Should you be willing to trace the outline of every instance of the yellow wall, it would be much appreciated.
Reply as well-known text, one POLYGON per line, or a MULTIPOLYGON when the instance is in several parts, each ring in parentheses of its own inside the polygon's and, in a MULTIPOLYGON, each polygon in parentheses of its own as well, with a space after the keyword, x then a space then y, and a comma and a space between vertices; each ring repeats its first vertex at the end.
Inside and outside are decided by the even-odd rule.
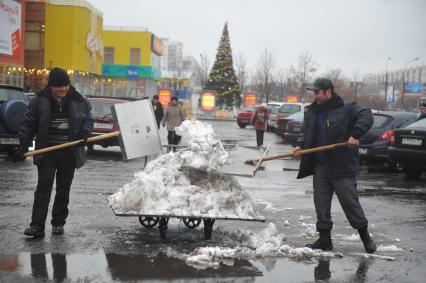
POLYGON ((103 27, 103 18, 92 12, 87 8, 75 6, 66 6, 51 4, 46 4, 45 41, 45 49, 44 64, 46 68, 59 66, 65 69, 87 72, 101 75, 102 61, 102 57, 90 51, 86 46, 87 35, 92 29, 97 35, 102 37, 103 27))
POLYGON ((125 31, 110 31, 104 30, 103 35, 104 47, 114 47, 114 65, 130 65, 130 48, 140 48, 141 56, 140 54, 141 60, 140 65, 147 66, 152 66, 151 55, 151 32, 125 31))

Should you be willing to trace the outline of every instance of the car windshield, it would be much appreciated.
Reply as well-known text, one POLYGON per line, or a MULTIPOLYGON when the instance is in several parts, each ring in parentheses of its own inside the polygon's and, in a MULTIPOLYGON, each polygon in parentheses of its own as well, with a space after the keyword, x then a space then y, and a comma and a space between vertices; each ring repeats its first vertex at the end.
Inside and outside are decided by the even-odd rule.
POLYGON ((278 105, 274 105, 269 107, 270 113, 275 114, 277 114, 280 108, 280 106, 278 105))
POLYGON ((113 103, 107 103, 93 102, 93 101, 91 102, 92 108, 92 114, 95 116, 107 116, 112 114, 111 111, 111 106, 115 104, 113 103))
POLYGON ((426 118, 424 118, 422 119, 417 121, 413 123, 406 127, 409 128, 426 128, 426 118))
POLYGON ((301 108, 301 106, 296 104, 283 104, 279 109, 279 113, 292 114, 298 112, 300 112, 301 108))
POLYGON ((27 101, 23 93, 23 92, 20 91, 15 89, 1 88, 0 89, 0 101, 15 100, 21 100, 27 102, 27 101))
POLYGON ((372 128, 381 128, 385 126, 386 124, 392 120, 392 117, 383 115, 373 115, 374 118, 372 128))
POLYGON ((304 112, 297 112, 285 118, 288 119, 299 121, 303 121, 304 116, 304 112))

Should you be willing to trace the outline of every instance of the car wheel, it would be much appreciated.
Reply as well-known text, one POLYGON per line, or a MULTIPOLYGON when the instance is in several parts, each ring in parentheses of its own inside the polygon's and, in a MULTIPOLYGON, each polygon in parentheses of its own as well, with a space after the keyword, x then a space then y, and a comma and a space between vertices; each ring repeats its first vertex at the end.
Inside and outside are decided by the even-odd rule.
POLYGON ((403 171, 407 177, 411 179, 415 179, 419 177, 422 173, 422 171, 421 170, 417 170, 409 167, 403 167, 403 171))
POLYGON ((238 124, 240 128, 244 128, 248 125, 243 124, 238 124))

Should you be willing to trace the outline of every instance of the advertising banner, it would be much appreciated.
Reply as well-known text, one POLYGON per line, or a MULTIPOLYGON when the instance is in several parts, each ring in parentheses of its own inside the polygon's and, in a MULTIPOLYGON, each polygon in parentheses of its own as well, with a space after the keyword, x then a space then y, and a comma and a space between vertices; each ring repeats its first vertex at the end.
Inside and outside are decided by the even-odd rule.
POLYGON ((163 108, 167 108, 170 102, 172 97, 173 91, 172 89, 159 89, 158 92, 159 100, 163 107, 163 108))
POLYGON ((151 42, 151 48, 152 52, 153 52, 159 56, 162 56, 163 54, 163 42, 153 34, 152 33, 151 42))
POLYGON ((20 1, 6 0, 0 0, 0 56, 3 57, 6 55, 10 60, 4 60, 1 57, 0 61, 3 61, 11 63, 19 64, 23 65, 23 52, 22 27, 22 22, 24 19, 22 15, 22 5, 20 1))
POLYGON ((257 94, 255 93, 245 93, 244 96, 244 107, 253 106, 257 104, 257 94))
POLYGON ((388 86, 386 94, 386 102, 390 104, 394 102, 395 100, 394 91, 394 87, 392 86, 388 86))
POLYGON ((423 94, 426 93, 426 84, 420 83, 405 83, 404 86, 404 95, 407 96, 420 96, 423 92, 423 94))
POLYGON ((300 97, 298 96, 286 96, 285 101, 288 102, 300 102, 300 97))
POLYGON ((201 109, 204 111, 214 111, 215 109, 215 102, 216 92, 214 91, 203 91, 201 95, 201 109))

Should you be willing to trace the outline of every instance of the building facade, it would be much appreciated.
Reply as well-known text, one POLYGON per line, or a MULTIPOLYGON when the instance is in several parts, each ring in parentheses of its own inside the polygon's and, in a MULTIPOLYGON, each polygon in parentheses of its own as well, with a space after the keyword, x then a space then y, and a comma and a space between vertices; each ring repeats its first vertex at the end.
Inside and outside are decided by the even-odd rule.
POLYGON ((103 17, 101 12, 85 0, 51 0, 47 1, 27 1, 26 26, 29 27, 26 31, 25 60, 25 88, 32 91, 37 91, 44 87, 50 69, 54 67, 60 67, 66 70, 70 76, 73 85, 84 95, 92 95, 100 93, 102 83, 101 76, 103 56, 103 42, 102 38, 103 28, 103 17))
POLYGON ((160 58, 163 53, 163 42, 145 28, 131 27, 104 27, 104 31, 103 35, 104 41, 104 63, 102 67, 103 83, 102 91, 101 95, 107 96, 124 97, 151 97, 157 93, 157 82, 159 82, 161 77, 160 64, 160 58))

